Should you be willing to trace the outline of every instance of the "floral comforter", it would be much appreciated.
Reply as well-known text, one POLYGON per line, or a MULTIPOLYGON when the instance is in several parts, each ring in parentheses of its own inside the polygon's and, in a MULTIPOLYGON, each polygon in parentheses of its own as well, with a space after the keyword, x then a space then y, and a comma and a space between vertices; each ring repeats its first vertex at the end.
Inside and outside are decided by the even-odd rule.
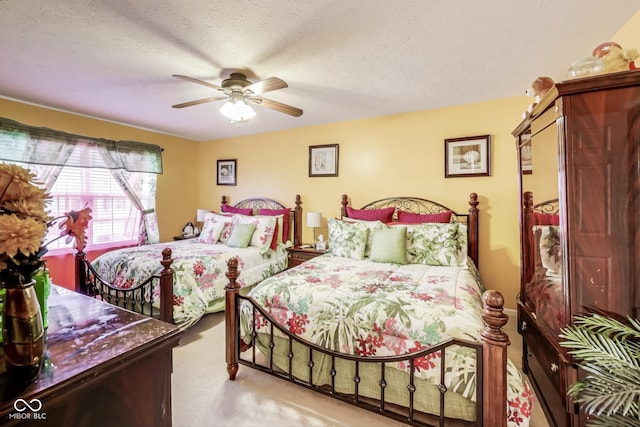
MULTIPOLYGON (((102 255, 91 263, 101 276, 119 288, 128 289, 135 287, 151 276, 161 272, 162 250, 169 246, 172 250, 174 277, 174 322, 185 329, 198 321, 205 313, 220 310, 211 304, 223 300, 225 295, 227 261, 233 257, 238 258, 238 268, 240 272, 237 282, 241 287, 252 286, 268 277, 285 269, 287 265, 287 255, 284 245, 278 245, 277 250, 270 250, 262 255, 257 247, 234 248, 221 244, 207 244, 199 242, 195 239, 191 239, 115 250, 102 255)), ((159 306, 159 290, 157 286, 153 298, 155 308, 159 306)), ((149 300, 150 296, 146 294, 145 299, 149 300)))
MULTIPOLYGON (((483 287, 476 268, 469 259, 467 268, 430 266, 419 264, 400 265, 337 257, 328 254, 311 260, 263 281, 250 291, 249 296, 260 305, 279 323, 299 337, 327 348, 345 353, 367 356, 397 355, 420 350, 451 337, 478 342, 483 325, 481 316, 483 287)), ((533 402, 532 392, 519 370, 509 360, 508 367, 509 426, 528 426, 533 402)), ((445 386, 475 402, 475 354, 459 347, 461 353, 447 358, 445 386)), ((440 357, 425 357, 416 364, 416 376, 439 384, 440 357)), ((241 308, 243 330, 247 332, 252 322, 250 309, 246 301, 241 308)), ((409 372, 409 364, 398 364, 397 368, 409 372)), ((258 333, 265 322, 257 322, 258 333)))

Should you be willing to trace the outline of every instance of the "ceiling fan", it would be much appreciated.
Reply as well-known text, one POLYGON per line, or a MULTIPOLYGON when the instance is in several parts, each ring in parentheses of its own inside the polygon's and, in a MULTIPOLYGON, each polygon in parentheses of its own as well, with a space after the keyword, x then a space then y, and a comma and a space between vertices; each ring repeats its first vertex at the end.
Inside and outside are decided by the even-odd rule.
POLYGON ((304 110, 259 96, 267 92, 288 87, 287 83, 276 77, 271 77, 251 84, 243 73, 233 72, 230 77, 222 81, 220 86, 194 78, 182 75, 171 75, 174 77, 209 87, 223 93, 225 95, 205 98, 173 105, 172 108, 182 108, 214 101, 227 100, 220 110, 222 114, 234 121, 245 121, 256 115, 248 104, 250 103, 269 108, 295 117, 303 115, 304 110))

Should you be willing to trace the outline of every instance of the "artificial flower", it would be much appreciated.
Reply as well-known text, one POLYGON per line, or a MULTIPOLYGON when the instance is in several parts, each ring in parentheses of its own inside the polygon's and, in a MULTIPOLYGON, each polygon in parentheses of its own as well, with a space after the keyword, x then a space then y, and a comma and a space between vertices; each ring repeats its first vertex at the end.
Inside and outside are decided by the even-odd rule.
POLYGON ((71 211, 65 214, 65 220, 59 224, 59 228, 62 230, 60 236, 67 236, 67 243, 69 243, 71 239, 75 239, 74 248, 80 251, 84 250, 86 243, 86 230, 90 219, 92 219, 91 214, 91 208, 87 207, 79 211, 71 211))
POLYGON ((42 257, 47 251, 46 246, 53 241, 43 243, 49 227, 56 220, 62 218, 71 226, 65 229, 64 235, 76 238, 76 247, 84 248, 86 240, 86 230, 91 211, 88 207, 78 212, 71 211, 63 216, 52 220, 46 211, 46 207, 49 196, 45 190, 36 182, 35 175, 23 167, 11 164, 3 163, 0 167, 0 282, 13 281, 28 283, 36 271, 44 264, 42 257))

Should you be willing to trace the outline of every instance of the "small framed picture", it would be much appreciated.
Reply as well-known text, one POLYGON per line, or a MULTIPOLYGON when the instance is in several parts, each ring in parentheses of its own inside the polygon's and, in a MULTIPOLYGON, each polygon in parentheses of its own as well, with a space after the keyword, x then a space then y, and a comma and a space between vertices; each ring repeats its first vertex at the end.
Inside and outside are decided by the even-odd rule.
POLYGON ((325 145, 309 146, 309 177, 338 177, 338 144, 332 144, 330 145, 325 145))
POLYGON ((481 135, 483 136, 465 137, 461 138, 445 139, 445 178, 455 177, 476 176, 490 176, 490 135, 481 135))
POLYGON ((217 185, 225 185, 236 186, 236 173, 237 175, 236 159, 231 159, 229 160, 217 160, 217 185))

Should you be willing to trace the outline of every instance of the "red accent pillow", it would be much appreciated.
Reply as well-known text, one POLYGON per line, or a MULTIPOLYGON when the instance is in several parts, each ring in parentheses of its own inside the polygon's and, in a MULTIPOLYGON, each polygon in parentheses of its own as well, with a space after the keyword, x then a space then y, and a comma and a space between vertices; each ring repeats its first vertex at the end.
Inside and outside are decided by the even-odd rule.
POLYGON ((394 207, 383 208, 379 209, 354 209, 350 207, 347 207, 347 215, 349 218, 369 221, 376 221, 378 220, 384 223, 392 221, 393 215, 395 211, 394 207))
POLYGON ((452 211, 450 210, 445 211, 431 214, 420 214, 399 210, 398 213, 398 221, 404 223, 414 224, 429 223, 449 223, 452 215, 452 211))
POLYGON ((548 213, 534 212, 534 221, 536 225, 559 225, 559 215, 557 214, 548 213))
POLYGON ((223 212, 234 213, 252 216, 253 214, 253 209, 251 208, 239 208, 231 206, 224 204, 226 205, 222 205, 222 210, 223 212))
POLYGON ((270 249, 275 250, 277 249, 279 228, 279 224, 277 220, 275 223, 274 231, 270 245, 270 249))
MULTIPOLYGON (((291 209, 259 209, 258 214, 261 215, 267 215, 272 216, 283 215, 283 231, 282 236, 283 242, 281 243, 286 243, 290 236, 289 232, 290 226, 290 217, 291 209)), ((273 234, 277 236, 277 231, 273 234)))

